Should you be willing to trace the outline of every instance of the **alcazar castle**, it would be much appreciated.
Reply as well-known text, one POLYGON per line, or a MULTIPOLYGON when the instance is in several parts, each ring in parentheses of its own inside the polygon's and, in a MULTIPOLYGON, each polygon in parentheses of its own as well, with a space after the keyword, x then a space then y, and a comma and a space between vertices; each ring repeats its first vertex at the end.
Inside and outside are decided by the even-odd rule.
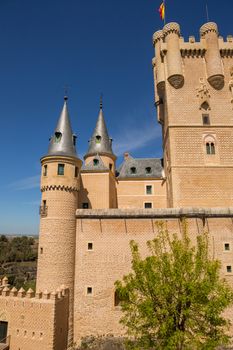
MULTIPOLYGON (((6 344, 0 349, 21 350, 66 350, 73 343, 90 334, 107 334, 122 335, 122 329, 119 323, 121 312, 115 293, 114 282, 130 271, 131 261, 129 241, 133 239, 139 242, 141 251, 146 254, 146 242, 156 236, 156 222, 163 219, 170 231, 180 232, 180 219, 187 218, 190 234, 193 238, 204 231, 209 231, 211 255, 221 260, 223 276, 233 285, 233 36, 228 36, 225 41, 219 34, 217 25, 211 22, 203 25, 200 30, 200 40, 196 41, 192 35, 186 43, 182 37, 178 23, 168 23, 152 37, 156 55, 152 60, 155 85, 155 103, 159 122, 161 126, 163 143, 163 159, 150 158, 136 159, 127 153, 119 169, 115 167, 116 158, 108 132, 101 103, 96 126, 89 142, 89 146, 83 162, 78 157, 76 151, 76 138, 71 128, 66 99, 46 155, 41 158, 41 191, 39 255, 36 291, 10 289, 6 278, 2 280, 0 287, 0 321, 1 333, 6 337, 6 344)), ((227 315, 233 320, 233 312, 229 310, 227 315)))

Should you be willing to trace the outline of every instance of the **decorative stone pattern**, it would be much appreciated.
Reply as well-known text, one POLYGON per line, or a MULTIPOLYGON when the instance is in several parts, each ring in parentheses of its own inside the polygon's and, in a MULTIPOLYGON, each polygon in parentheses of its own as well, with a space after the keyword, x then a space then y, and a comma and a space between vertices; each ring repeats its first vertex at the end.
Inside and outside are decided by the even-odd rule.
POLYGON ((164 36, 165 36, 171 33, 177 33, 175 34, 180 35, 180 28, 179 24, 175 23, 176 22, 173 22, 166 24, 163 29, 163 32, 164 36))
POLYGON ((158 31, 153 34, 153 40, 152 38, 153 42, 153 46, 155 46, 158 41, 163 40, 164 36, 164 32, 161 30, 158 31))
POLYGON ((200 33, 201 37, 204 37, 207 33, 212 32, 216 33, 218 36, 218 28, 216 24, 217 23, 211 22, 209 22, 205 24, 200 28, 200 33))

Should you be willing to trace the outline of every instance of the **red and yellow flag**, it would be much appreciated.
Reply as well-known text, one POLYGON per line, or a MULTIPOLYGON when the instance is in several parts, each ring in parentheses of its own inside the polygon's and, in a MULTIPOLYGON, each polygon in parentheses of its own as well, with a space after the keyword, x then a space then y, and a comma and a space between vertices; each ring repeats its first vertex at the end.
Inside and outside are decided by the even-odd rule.
POLYGON ((165 17, 165 6, 164 1, 163 1, 160 6, 159 9, 160 17, 163 21, 165 17))

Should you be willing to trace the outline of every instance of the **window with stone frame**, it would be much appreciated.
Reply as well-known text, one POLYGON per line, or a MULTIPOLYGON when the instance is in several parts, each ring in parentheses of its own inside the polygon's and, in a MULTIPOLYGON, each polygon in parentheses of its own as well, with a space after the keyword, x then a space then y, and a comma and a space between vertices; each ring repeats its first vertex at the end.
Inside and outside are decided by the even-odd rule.
POLYGON ((63 164, 58 164, 58 168, 57 175, 61 175, 59 176, 64 175, 64 171, 65 165, 63 164))

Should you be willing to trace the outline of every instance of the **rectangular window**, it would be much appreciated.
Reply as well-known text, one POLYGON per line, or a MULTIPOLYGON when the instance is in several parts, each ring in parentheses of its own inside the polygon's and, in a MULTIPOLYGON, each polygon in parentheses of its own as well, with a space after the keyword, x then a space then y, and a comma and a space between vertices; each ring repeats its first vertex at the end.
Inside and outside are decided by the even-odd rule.
POLYGON ((0 342, 2 339, 3 344, 4 343, 6 342, 7 332, 8 326, 8 322, 0 321, 0 342))
POLYGON ((75 177, 78 177, 78 167, 75 167, 75 177))
POLYGON ((147 209, 152 208, 152 203, 151 202, 147 202, 145 203, 144 204, 144 208, 147 209))
POLYGON ((229 265, 226 267, 227 273, 231 273, 232 271, 232 267, 233 266, 229 265))
POLYGON ((229 243, 225 243, 224 246, 224 250, 226 251, 230 251, 230 244, 229 243))
POLYGON ((152 193, 152 185, 146 185, 146 193, 147 195, 151 195, 152 193))
POLYGON ((92 295, 93 289, 92 291, 92 287, 87 287, 87 295, 92 295))
POLYGON ((93 243, 92 242, 88 242, 88 250, 93 250, 93 243))
POLYGON ((58 164, 58 170, 57 174, 60 175, 64 175, 64 169, 65 165, 63 164, 58 164))
POLYGON ((47 165, 44 165, 43 170, 43 176, 47 176, 47 165))
POLYGON ((82 203, 82 208, 84 209, 88 209, 89 208, 89 204, 87 203, 82 203))
POLYGON ((114 306, 119 306, 121 301, 118 291, 115 291, 114 296, 114 306))
POLYGON ((210 118, 208 114, 204 114, 202 115, 203 125, 210 125, 210 118))

